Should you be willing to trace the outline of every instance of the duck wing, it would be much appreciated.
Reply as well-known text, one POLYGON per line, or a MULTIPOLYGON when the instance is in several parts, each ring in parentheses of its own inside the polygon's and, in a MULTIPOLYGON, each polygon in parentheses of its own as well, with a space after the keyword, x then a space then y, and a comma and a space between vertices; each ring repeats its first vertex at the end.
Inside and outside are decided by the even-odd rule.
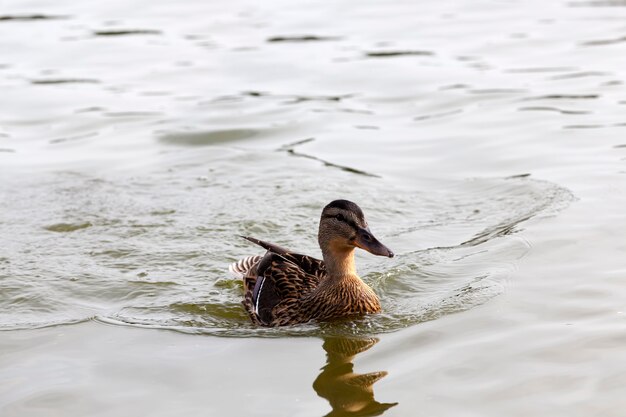
POLYGON ((323 261, 312 257, 291 252, 277 245, 246 237, 246 239, 265 248, 267 252, 253 267, 249 269, 244 277, 244 305, 253 322, 261 325, 270 326, 289 324, 308 321, 305 316, 298 317, 299 311, 298 306, 302 297, 312 291, 326 275, 326 271, 323 261))

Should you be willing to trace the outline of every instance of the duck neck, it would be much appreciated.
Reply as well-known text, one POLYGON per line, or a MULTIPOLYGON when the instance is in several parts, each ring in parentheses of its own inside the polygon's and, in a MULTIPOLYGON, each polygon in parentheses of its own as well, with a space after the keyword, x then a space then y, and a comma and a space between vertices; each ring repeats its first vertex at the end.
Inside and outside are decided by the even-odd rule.
POLYGON ((331 251, 327 250, 322 250, 323 257, 329 278, 334 281, 339 281, 350 278, 357 277, 357 274, 354 257, 354 248, 351 248, 343 250, 335 250, 331 251))

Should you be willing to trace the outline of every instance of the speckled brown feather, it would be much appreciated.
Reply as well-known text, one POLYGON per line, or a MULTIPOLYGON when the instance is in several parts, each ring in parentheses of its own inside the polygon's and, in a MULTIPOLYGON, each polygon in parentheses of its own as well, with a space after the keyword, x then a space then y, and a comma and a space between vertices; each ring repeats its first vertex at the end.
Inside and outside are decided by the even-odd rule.
MULTIPOLYGON (((322 284, 327 278, 324 262, 312 257, 290 252, 280 247, 282 253, 277 253, 270 250, 244 275, 244 297, 243 304, 252 321, 256 324, 266 326, 280 326, 307 322, 311 320, 329 320, 338 318, 355 317, 380 311, 380 304, 374 292, 358 278, 348 280, 340 286, 322 284), (275 288, 279 301, 274 305, 264 307, 271 309, 269 317, 264 317, 255 311, 254 292, 257 280, 262 277, 275 288)), ((274 249, 279 247, 253 238, 249 240, 264 247, 274 249)))
POLYGON ((253 322, 260 325, 275 326, 310 321, 304 318, 299 320, 291 316, 295 313, 298 304, 303 296, 310 293, 326 275, 323 261, 304 255, 293 253, 277 253, 269 251, 244 275, 244 297, 243 304, 253 322), (266 286, 271 284, 276 291, 279 301, 273 306, 264 306, 272 311, 269 319, 260 316, 255 310, 253 294, 256 283, 259 278, 263 278, 267 280, 266 286))

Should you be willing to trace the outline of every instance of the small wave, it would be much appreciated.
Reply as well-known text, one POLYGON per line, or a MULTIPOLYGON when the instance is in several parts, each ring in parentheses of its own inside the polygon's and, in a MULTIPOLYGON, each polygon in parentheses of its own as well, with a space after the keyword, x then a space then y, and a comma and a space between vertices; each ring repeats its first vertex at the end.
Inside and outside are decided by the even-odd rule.
POLYGON ((93 36, 104 37, 118 37, 125 36, 148 35, 159 35, 162 33, 160 30, 144 29, 119 29, 115 30, 98 30, 93 32, 93 36))
POLYGON ((538 111, 551 112, 555 112, 567 115, 574 115, 587 114, 591 113, 590 111, 578 110, 573 110, 561 109, 556 107, 542 106, 530 106, 526 107, 520 107, 517 111, 538 111))
POLYGON ((213 145, 217 143, 231 142, 251 138, 260 134, 262 130, 250 129, 230 129, 228 130, 220 130, 201 132, 186 132, 170 133, 160 137, 160 141, 167 144, 186 146, 204 146, 213 145))
POLYGON ((431 51, 419 50, 383 50, 379 51, 373 51, 365 52, 365 56, 369 58, 392 58, 396 57, 417 56, 432 56, 435 54, 431 51))
POLYGON ((290 43, 313 42, 335 41, 341 39, 340 37, 332 36, 305 35, 304 35, 300 35, 296 36, 276 36, 268 38, 266 42, 275 43, 279 43, 283 42, 290 43))
POLYGON ((0 15, 0 22, 19 21, 34 21, 53 20, 68 19, 70 16, 62 15, 58 15, 36 14, 26 14, 24 15, 0 15))
POLYGON ((595 40, 584 42, 580 45, 587 46, 599 46, 612 45, 626 42, 626 36, 610 39, 595 40))
POLYGON ((66 79, 37 79, 31 80, 31 83, 35 85, 47 85, 68 84, 96 84, 100 82, 100 81, 96 79, 82 78, 70 78, 66 79))

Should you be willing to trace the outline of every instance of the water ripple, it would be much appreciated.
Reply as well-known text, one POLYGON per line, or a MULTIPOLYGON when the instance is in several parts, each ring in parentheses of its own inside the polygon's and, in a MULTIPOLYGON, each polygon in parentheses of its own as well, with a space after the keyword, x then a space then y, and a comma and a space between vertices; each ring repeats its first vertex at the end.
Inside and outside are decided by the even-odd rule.
POLYGON ((521 107, 517 110, 522 111, 540 111, 555 112, 568 115, 574 115, 587 114, 591 113, 590 111, 578 110, 569 110, 561 109, 556 107, 544 106, 531 106, 527 107, 521 107))
POLYGON ((297 36, 276 36, 268 38, 266 42, 275 43, 285 42, 288 43, 310 42, 331 41, 340 40, 340 37, 330 36, 306 35, 299 35, 297 36))
MULTIPOLYGON (((530 247, 518 234, 530 217, 553 215, 573 199, 567 189, 523 176, 505 179, 473 179, 427 194, 380 179, 376 180, 344 170, 325 171, 324 178, 334 178, 322 190, 315 179, 320 176, 319 168, 300 165, 301 175, 296 181, 266 170, 261 181, 245 165, 213 166, 214 174, 199 183, 193 176, 181 184, 180 171, 149 181, 139 178, 111 180, 65 175, 60 186, 45 182, 17 188, 22 194, 16 200, 19 210, 14 210, 4 227, 15 238, 5 256, 7 273, 0 272, 0 289, 3 293, 0 329, 31 328, 93 319, 109 323, 213 335, 278 337, 288 335, 371 334, 388 332, 477 306, 503 291, 507 277, 530 247), (319 208, 334 196, 345 194, 344 183, 349 178, 352 192, 370 197, 362 203, 378 235, 396 251, 398 257, 382 263, 379 258, 359 255, 358 263, 364 280, 380 295, 385 313, 354 321, 293 326, 283 329, 254 329, 241 306, 241 281, 226 277, 227 264, 250 253, 251 247, 233 237, 242 233, 269 239, 314 255, 319 208), (45 228, 58 233, 45 240, 28 229, 34 210, 30 193, 37 195, 38 204, 52 208, 46 216, 62 220, 45 228), (223 169, 238 169, 243 180, 237 187, 256 189, 253 194, 241 194, 227 181, 223 181, 223 169), (283 201, 280 207, 263 197, 270 193, 283 201), (207 200, 205 188, 224 197, 207 200), (228 195, 236 195, 238 203, 233 205, 228 195), (315 201, 304 198, 315 190, 315 201), (25 282, 25 276, 39 278, 25 282), (158 185, 159 194, 150 190, 158 185)), ((283 146, 284 151, 308 143, 310 139, 283 146)), ((276 163, 270 153, 265 156, 270 166, 276 163)))
POLYGON ((51 20, 55 20, 68 19, 70 16, 62 15, 58 15, 36 14, 26 14, 22 15, 0 15, 0 22, 21 21, 34 21, 51 20))
POLYGON ((617 44, 621 43, 626 42, 626 36, 622 36, 622 37, 610 39, 595 40, 583 42, 581 45, 586 46, 600 46, 617 44))
POLYGON ((114 30, 99 30, 93 31, 93 36, 104 37, 120 37, 124 36, 145 35, 159 35, 162 33, 160 30, 144 29, 118 29, 114 30))
POLYGON ((383 50, 379 51, 371 51, 365 52, 365 56, 371 58, 391 58, 395 57, 416 56, 432 56, 435 54, 431 51, 419 50, 383 50))

